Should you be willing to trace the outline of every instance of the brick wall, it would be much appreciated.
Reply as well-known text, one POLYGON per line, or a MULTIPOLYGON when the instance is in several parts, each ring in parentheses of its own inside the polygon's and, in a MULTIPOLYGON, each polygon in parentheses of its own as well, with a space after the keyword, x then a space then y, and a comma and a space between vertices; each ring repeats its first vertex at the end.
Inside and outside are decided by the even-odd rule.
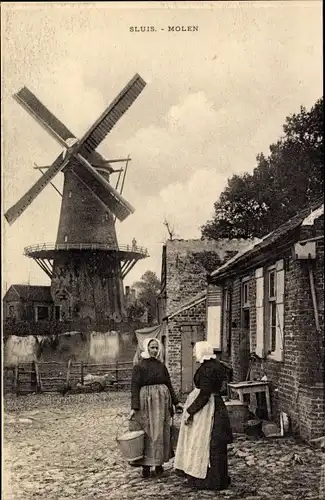
MULTIPOLYGON (((197 294, 207 289, 207 274, 216 268, 251 242, 247 240, 231 240, 223 239, 218 241, 200 240, 175 240, 166 242, 166 248, 163 252, 163 266, 165 270, 166 282, 163 299, 165 303, 159 306, 165 315, 169 316, 197 294)), ((181 350, 181 327, 184 322, 199 322, 206 325, 206 306, 204 301, 168 320, 168 326, 166 336, 166 362, 171 374, 172 379, 177 391, 181 388, 182 355, 181 350)))
MULTIPOLYGON (((265 373, 270 381, 273 415, 277 421, 281 410, 291 417, 293 431, 308 440, 325 434, 324 383, 324 241, 321 239, 316 242, 317 258, 312 264, 317 297, 320 326, 320 331, 316 331, 308 268, 305 261, 293 261, 290 248, 276 259, 283 258, 285 263, 284 344, 284 362, 279 362, 267 359, 255 364, 251 377, 257 378, 265 373)), ((242 340, 240 291, 242 278, 250 275, 252 279, 249 284, 250 304, 250 339, 252 352, 256 347, 256 310, 255 306, 256 294, 254 271, 247 272, 243 270, 240 276, 233 280, 224 281, 224 286, 232 287, 232 312, 231 316, 232 330, 231 360, 233 367, 233 374, 235 382, 243 379, 242 340)), ((323 217, 311 227, 304 227, 299 239, 306 239, 323 233, 323 217)), ((264 265, 272 265, 275 261, 269 261, 264 265)))

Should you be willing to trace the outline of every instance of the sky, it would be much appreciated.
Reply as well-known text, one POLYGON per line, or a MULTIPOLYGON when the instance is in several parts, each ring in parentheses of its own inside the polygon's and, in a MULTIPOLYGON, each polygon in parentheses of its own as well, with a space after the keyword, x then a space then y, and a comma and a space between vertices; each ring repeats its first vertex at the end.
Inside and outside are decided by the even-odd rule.
MULTIPOLYGON (((163 223, 166 218, 179 239, 201 238, 200 227, 213 216, 213 206, 232 175, 253 171, 258 153, 269 154, 269 146, 280 137, 286 116, 299 111, 301 104, 309 109, 322 94, 322 2, 310 0, 306 1, 210 2, 79 2, 67 4, 58 2, 2 3, 2 211, 9 209, 40 176, 33 166, 51 164, 62 149, 11 96, 25 85, 78 137, 82 136, 136 72, 148 83, 142 93, 113 129, 97 150, 107 158, 131 158, 123 195, 136 209, 135 213, 116 226, 119 242, 126 245, 135 237, 139 245, 147 246, 150 257, 138 263, 126 278, 125 285, 132 284, 149 268, 160 276, 162 246, 168 235, 163 223), (155 32, 130 32, 130 26, 154 26, 155 32), (168 26, 197 26, 197 31, 169 31, 168 26)), ((61 197, 49 185, 11 227, 2 216, 3 252, 3 291, 13 283, 49 284, 49 279, 33 260, 23 256, 24 247, 35 243, 56 242, 61 197)), ((58 174, 54 182, 58 188, 62 188, 64 174, 58 174)))

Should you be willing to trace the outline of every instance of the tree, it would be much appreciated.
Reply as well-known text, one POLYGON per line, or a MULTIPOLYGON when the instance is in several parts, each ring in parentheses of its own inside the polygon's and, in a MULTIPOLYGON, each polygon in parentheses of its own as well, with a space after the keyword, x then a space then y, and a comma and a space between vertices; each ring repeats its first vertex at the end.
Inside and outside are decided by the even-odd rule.
POLYGON ((163 223, 167 230, 169 236, 169 240, 172 241, 173 241, 174 237, 175 237, 175 233, 174 226, 171 226, 166 217, 163 223))
POLYGON ((137 297, 140 303, 144 305, 148 310, 148 316, 149 322, 156 318, 156 303, 160 290, 160 281, 155 273, 149 270, 147 270, 140 279, 140 281, 135 282, 132 287, 136 289, 138 293, 137 297))
POLYGON ((228 184, 214 205, 214 218, 201 227, 202 237, 214 239, 223 238, 238 238, 261 237, 273 230, 308 204, 322 197, 324 192, 324 177, 323 156, 324 152, 323 129, 323 98, 320 98, 308 113, 304 107, 300 108, 300 113, 287 117, 283 127, 284 135, 274 144, 270 145, 270 154, 267 158, 262 154, 257 155, 257 165, 252 174, 235 175, 228 180, 228 184))

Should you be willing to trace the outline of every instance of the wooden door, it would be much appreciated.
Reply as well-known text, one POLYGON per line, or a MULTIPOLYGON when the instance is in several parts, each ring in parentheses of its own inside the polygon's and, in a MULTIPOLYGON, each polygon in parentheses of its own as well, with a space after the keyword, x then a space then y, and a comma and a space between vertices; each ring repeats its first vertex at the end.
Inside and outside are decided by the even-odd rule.
POLYGON ((204 340, 204 328, 203 324, 199 323, 186 323, 181 326, 181 388, 182 394, 187 394, 191 392, 193 388, 193 377, 195 372, 198 367, 198 364, 193 356, 193 348, 196 342, 204 340))
POLYGON ((250 311, 248 308, 242 310, 242 321, 240 333, 239 355, 240 359, 240 364, 241 380, 245 382, 249 367, 250 343, 250 311))
POLYGON ((222 358, 230 361, 232 354, 232 336, 231 338, 232 332, 232 290, 229 288, 225 290, 223 298, 222 323, 222 358))

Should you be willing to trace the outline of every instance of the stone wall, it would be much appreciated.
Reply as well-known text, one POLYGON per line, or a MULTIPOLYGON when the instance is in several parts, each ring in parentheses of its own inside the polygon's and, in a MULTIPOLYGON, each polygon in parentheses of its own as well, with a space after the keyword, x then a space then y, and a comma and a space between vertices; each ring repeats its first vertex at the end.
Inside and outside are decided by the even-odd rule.
POLYGON ((166 308, 165 313, 168 315, 189 299, 205 289, 207 284, 207 274, 218 267, 228 259, 248 245, 248 240, 231 240, 223 239, 218 241, 202 240, 175 240, 166 242, 166 308))
POLYGON ((124 333, 114 331, 98 332, 95 331, 86 333, 73 332, 49 337, 50 336, 37 337, 33 335, 23 336, 10 335, 4 342, 4 365, 9 366, 36 361, 47 362, 68 363, 69 360, 80 361, 88 363, 100 363, 107 364, 119 362, 132 362, 136 349, 136 344, 133 340, 132 332, 124 333))
POLYGON ((83 250, 76 251, 61 252, 59 256, 55 258, 53 266, 53 277, 51 283, 51 291, 54 304, 61 307, 61 315, 63 320, 74 321, 80 319, 87 319, 91 321, 103 321, 113 317, 114 313, 125 319, 124 297, 120 266, 119 262, 115 262, 107 251, 91 251, 83 250))

